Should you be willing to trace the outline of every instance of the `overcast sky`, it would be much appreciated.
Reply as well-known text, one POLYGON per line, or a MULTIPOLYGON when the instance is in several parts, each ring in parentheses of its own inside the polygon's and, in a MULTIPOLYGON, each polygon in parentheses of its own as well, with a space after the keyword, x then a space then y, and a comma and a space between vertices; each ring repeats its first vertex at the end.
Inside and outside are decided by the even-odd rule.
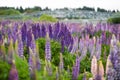
POLYGON ((109 10, 113 10, 113 9, 117 10, 117 8, 120 12, 120 0, 0 0, 0 6, 5 6, 14 7, 18 7, 22 6, 24 8, 28 7, 41 6, 43 8, 48 7, 52 9, 59 8, 69 7, 70 8, 74 8, 86 6, 91 7, 95 7, 95 9, 98 7, 103 8, 109 10))

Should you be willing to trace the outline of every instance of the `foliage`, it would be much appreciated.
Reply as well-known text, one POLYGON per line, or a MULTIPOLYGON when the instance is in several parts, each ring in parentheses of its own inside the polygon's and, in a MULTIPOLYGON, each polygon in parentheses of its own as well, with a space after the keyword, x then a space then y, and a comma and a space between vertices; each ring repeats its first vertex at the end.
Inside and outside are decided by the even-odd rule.
POLYGON ((107 56, 109 55, 110 51, 110 46, 105 44, 102 44, 101 55, 100 61, 101 59, 104 67, 104 69, 106 69, 107 56))
POLYGON ((18 71, 19 79, 20 80, 30 80, 29 69, 29 67, 27 61, 24 59, 22 59, 15 54, 14 56, 15 60, 15 64, 18 71))
POLYGON ((109 23, 118 24, 120 23, 120 17, 116 17, 114 18, 110 18, 106 21, 109 23))
POLYGON ((0 80, 8 80, 9 70, 10 72, 10 66, 11 68, 10 64, 7 63, 7 62, 0 60, 0 80))
POLYGON ((0 15, 20 15, 20 12, 16 10, 12 9, 7 9, 9 10, 0 10, 0 15))
MULTIPOLYGON (((86 76, 87 80, 90 80, 88 79, 92 77, 92 74, 88 72, 84 72, 86 73, 86 76)), ((81 73, 78 77, 78 80, 83 80, 84 74, 83 72, 82 75, 81 73)))
POLYGON ((98 37, 96 36, 100 37, 102 33, 102 31, 100 29, 98 32, 95 32, 94 36, 98 37))
POLYGON ((86 53, 88 54, 84 57, 83 58, 80 63, 80 73, 84 73, 85 68, 86 70, 86 71, 90 72, 91 68, 91 62, 90 57, 90 53, 86 53))
MULTIPOLYGON (((59 54, 61 51, 61 47, 60 43, 57 42, 53 40, 51 40, 51 49, 52 57, 52 61, 51 62, 56 66, 60 65, 59 64, 59 54)), ((63 55, 64 64, 64 68, 67 69, 68 66, 72 67, 73 64, 72 64, 75 59, 75 56, 69 53, 66 48, 65 49, 64 53, 62 53, 63 55)), ((36 41, 38 41, 39 49, 39 53, 40 59, 45 60, 45 39, 44 38, 40 38, 36 41)))

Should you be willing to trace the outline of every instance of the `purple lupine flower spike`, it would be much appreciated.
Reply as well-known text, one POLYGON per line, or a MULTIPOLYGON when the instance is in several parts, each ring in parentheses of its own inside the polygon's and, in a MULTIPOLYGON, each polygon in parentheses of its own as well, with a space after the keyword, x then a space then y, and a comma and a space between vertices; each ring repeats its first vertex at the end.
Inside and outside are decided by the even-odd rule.
POLYGON ((48 61, 52 60, 51 59, 51 52, 50 41, 49 34, 47 32, 46 38, 45 51, 45 59, 48 61))
POLYGON ((31 48, 29 46, 29 64, 30 76, 32 80, 36 80, 37 79, 36 76, 36 66, 35 57, 33 53, 31 48))
POLYGON ((34 55, 36 55, 36 46, 34 36, 32 33, 32 38, 30 44, 31 42, 30 47, 32 50, 34 55))
POLYGON ((18 53, 19 57, 23 58, 24 57, 23 52, 24 52, 22 39, 21 34, 19 34, 18 41, 18 53))
POLYGON ((78 55, 76 57, 76 61, 73 67, 72 72, 72 80, 77 80, 79 73, 80 63, 80 59, 78 55))

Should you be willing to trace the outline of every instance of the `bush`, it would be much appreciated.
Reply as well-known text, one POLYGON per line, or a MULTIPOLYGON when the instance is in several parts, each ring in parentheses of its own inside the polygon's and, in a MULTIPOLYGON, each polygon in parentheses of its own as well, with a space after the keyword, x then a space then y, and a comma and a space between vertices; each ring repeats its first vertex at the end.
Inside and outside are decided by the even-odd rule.
POLYGON ((0 60, 0 80, 8 80, 9 72, 11 67, 10 64, 7 63, 7 62, 0 60))
POLYGON ((120 17, 115 17, 117 18, 110 18, 106 21, 109 23, 118 24, 120 23, 120 17))

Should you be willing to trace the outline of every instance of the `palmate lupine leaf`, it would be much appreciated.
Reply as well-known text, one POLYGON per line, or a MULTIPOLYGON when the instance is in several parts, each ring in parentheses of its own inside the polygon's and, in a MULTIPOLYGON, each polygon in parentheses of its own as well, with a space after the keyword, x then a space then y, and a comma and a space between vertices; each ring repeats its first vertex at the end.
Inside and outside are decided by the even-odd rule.
POLYGON ((91 72, 93 75, 93 77, 94 79, 97 74, 97 60, 95 56, 93 56, 91 64, 91 72))

